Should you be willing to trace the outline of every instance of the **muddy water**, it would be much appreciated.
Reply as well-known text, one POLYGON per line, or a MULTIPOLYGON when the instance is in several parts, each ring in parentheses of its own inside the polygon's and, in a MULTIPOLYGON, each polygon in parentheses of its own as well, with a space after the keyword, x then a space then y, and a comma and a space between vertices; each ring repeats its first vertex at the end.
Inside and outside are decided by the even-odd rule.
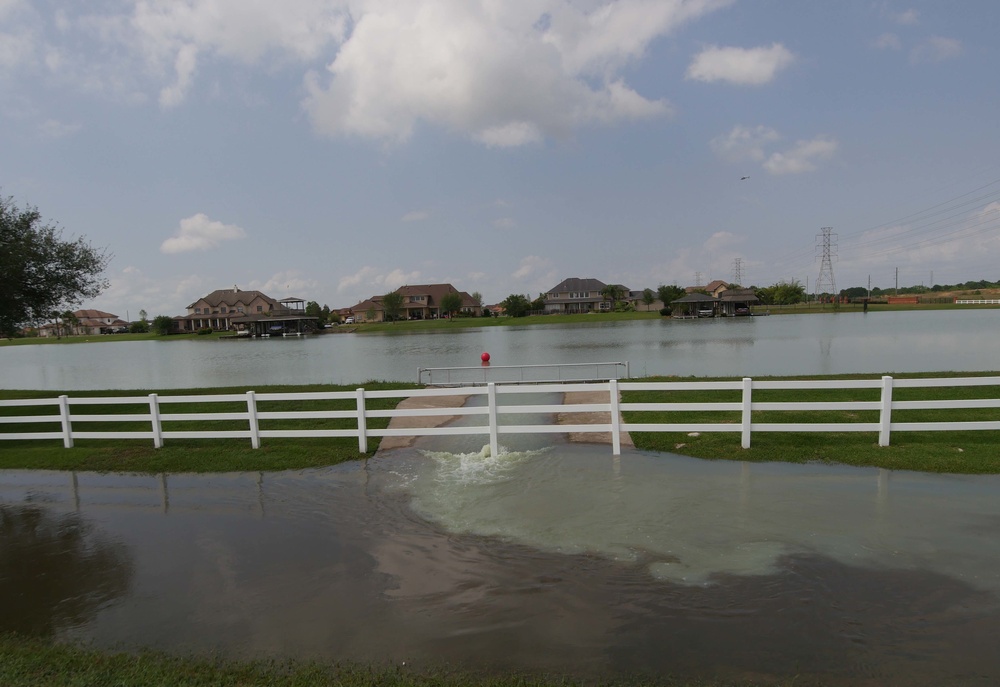
POLYGON ((390 451, 364 463, 296 473, 139 476, 0 471, 0 597, 2 630, 10 629, 107 646, 392 663, 418 668, 445 663, 481 669, 540 671, 590 678, 645 674, 730 678, 816 677, 832 684, 996 684, 1000 679, 996 640, 1000 630, 1000 478, 939 476, 840 467, 730 463, 630 452, 614 460, 605 447, 559 445, 488 456, 479 451, 445 452, 434 446, 390 451))

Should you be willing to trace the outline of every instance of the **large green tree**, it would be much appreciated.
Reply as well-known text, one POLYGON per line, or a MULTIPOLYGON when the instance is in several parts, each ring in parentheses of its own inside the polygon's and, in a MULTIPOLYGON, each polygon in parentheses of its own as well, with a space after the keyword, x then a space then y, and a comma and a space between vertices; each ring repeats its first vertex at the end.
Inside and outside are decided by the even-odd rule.
POLYGON ((441 297, 440 308, 447 315, 452 316, 462 308, 463 304, 463 299, 460 293, 454 292, 448 292, 441 297))
POLYGON ((531 303, 526 296, 519 294, 511 294, 499 304, 505 309, 506 315, 513 317, 522 317, 527 315, 530 308, 531 303))
POLYGON ((403 309, 404 299, 403 295, 398 292, 394 291, 384 295, 382 299, 382 304, 384 312, 384 316, 387 321, 396 321, 399 317, 403 309))
POLYGON ((82 237, 72 240, 63 240, 61 228, 43 223, 38 208, 16 206, 11 198, 0 198, 0 334, 13 335, 24 325, 45 319, 69 305, 79 304, 83 299, 97 297, 109 284, 102 275, 111 257, 105 250, 95 249, 82 237))

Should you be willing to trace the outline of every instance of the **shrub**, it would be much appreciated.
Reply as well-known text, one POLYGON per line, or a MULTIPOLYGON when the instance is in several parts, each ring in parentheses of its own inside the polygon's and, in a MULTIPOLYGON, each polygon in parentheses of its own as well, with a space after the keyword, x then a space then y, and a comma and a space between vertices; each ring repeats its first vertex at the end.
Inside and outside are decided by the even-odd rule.
POLYGON ((213 329, 209 327, 205 327, 198 330, 197 334, 200 335, 208 335, 213 333, 213 329))
POLYGON ((664 307, 659 310, 660 315, 663 316, 670 316, 672 313, 672 309, 669 307, 664 307))

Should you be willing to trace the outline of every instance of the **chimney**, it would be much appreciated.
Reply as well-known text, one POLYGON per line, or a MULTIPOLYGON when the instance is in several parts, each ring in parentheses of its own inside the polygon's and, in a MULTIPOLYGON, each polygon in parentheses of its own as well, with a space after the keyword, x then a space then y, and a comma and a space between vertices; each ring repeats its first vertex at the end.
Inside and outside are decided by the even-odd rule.
POLYGON ((234 293, 238 293, 239 291, 238 286, 236 285, 234 285, 233 290, 234 293))

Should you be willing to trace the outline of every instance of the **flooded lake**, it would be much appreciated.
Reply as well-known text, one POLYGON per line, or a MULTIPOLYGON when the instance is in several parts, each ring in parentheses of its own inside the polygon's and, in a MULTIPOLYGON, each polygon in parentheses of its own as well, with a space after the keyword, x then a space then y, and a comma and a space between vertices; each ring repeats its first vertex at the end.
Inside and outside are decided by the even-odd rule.
POLYGON ((595 314, 595 324, 462 328, 460 319, 454 328, 410 333, 402 322, 398 331, 380 334, 335 333, 312 337, 251 340, 161 340, 63 345, 0 347, 1 388, 72 390, 99 389, 149 389, 325 383, 349 384, 375 380, 415 382, 420 368, 479 366, 482 351, 491 352, 493 366, 568 363, 628 362, 632 375, 740 376, 1000 370, 1000 348, 995 344, 1000 325, 1000 310, 820 314, 690 320, 659 319, 601 323, 595 314))
MULTIPOLYGON (((835 685, 990 685, 1000 683, 1000 543, 1000 476, 939 475, 822 465, 756 464, 704 460, 625 449, 616 459, 607 448, 535 435, 509 438, 501 456, 488 457, 474 438, 423 438, 412 448, 385 451, 368 460, 320 470, 274 473, 132 475, 0 470, 0 628, 101 647, 140 648, 241 657, 272 656, 361 661, 418 670, 446 665, 486 670, 563 674, 587 680, 653 675, 711 679, 813 679, 835 685)), ((601 326, 463 330, 407 336, 338 334, 303 340, 152 342, 3 348, 3 387, 65 389, 260 385, 281 382, 357 382, 367 378, 415 380, 418 367, 476 364, 480 350, 490 350, 498 365, 629 360, 633 374, 742 375, 999 369, 996 311, 789 316, 684 323, 652 321, 601 326)))

